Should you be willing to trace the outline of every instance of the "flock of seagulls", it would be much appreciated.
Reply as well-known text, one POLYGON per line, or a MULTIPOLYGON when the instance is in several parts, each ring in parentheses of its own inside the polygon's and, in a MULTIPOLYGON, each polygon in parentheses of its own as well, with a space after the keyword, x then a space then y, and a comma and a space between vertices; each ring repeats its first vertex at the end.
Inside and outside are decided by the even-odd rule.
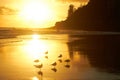
MULTIPOLYGON (((37 59, 33 61, 36 63, 37 63, 35 66, 34 64, 34 67, 39 68, 38 74, 42 76, 43 76, 43 72, 41 70, 43 67, 43 63, 41 63, 40 62, 40 61, 41 60, 37 59), (38 65, 39 62, 40 64, 39 63, 38 65)), ((55 62, 51 63, 52 68, 51 69, 52 71, 57 72, 57 68, 56 67, 58 63, 57 62, 56 60, 55 62)), ((64 60, 64 61, 66 64, 65 63, 64 67, 69 68, 70 68, 69 61, 70 63, 70 59, 68 59, 64 60)), ((63 61, 62 58, 63 56, 61 53, 58 57, 59 64, 60 63, 64 62, 63 61)), ((48 59, 48 51, 46 51, 45 54, 45 58, 48 59)))

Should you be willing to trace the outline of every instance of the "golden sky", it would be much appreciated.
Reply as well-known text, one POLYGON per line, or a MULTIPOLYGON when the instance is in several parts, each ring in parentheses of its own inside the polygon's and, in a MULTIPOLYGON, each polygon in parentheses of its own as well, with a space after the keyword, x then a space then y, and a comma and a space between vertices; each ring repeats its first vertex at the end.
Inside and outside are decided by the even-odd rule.
MULTIPOLYGON (((5 15, 0 15, 0 27, 13 27, 30 28, 28 27, 37 28, 35 27, 39 28, 42 28, 54 26, 55 22, 63 20, 65 20, 67 16, 68 7, 71 3, 72 4, 77 8, 79 7, 81 3, 86 2, 88 1, 86 0, 0 0, 0 7, 3 6, 14 9, 18 11, 17 14, 9 15, 3 14, 5 15)), ((4 13, 6 13, 8 12, 4 10, 4 13)))

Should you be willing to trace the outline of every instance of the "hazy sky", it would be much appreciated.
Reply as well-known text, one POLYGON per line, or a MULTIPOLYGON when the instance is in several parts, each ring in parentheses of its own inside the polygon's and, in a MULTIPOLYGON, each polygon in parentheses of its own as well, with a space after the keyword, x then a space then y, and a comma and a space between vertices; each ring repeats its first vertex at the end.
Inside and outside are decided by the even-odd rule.
POLYGON ((58 1, 69 2, 86 2, 88 0, 55 0, 58 1))
POLYGON ((76 8, 80 6, 80 3, 85 2, 87 2, 87 0, 0 0, 0 6, 5 6, 10 8, 17 9, 21 12, 25 12, 22 14, 26 14, 22 17, 18 17, 18 15, 0 15, 0 26, 15 27, 45 27, 54 26, 55 22, 58 21, 65 20, 67 16, 68 6, 73 3, 76 8), (25 20, 25 17, 29 18, 25 20), (40 14, 35 14, 38 13, 40 14), (43 17, 44 15, 44 19, 43 17), (31 8, 32 7, 34 8, 31 8), (34 10, 35 9, 37 10, 34 10), (37 12, 38 11, 40 12, 37 12), (35 13, 32 13, 33 12, 35 13), (49 18, 50 17, 52 18, 49 18))
MULTIPOLYGON (((0 0, 0 6, 5 6, 3 5, 8 6, 13 6, 18 7, 24 3, 31 1, 33 1, 33 0, 0 0)), ((74 3, 87 2, 89 0, 35 0, 34 1, 45 2, 52 3, 50 2, 58 3, 63 2, 66 3, 64 2, 70 3, 74 3)))

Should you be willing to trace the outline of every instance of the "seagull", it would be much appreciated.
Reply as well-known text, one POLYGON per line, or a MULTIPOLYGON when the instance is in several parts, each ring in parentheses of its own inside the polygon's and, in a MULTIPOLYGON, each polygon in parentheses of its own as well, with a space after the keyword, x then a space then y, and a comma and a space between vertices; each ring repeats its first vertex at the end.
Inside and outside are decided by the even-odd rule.
POLYGON ((42 76, 43 76, 43 72, 41 71, 39 71, 38 74, 42 76))
POLYGON ((62 59, 58 59, 59 62, 62 63, 62 59))
POLYGON ((68 62, 66 63, 70 62, 70 59, 66 59, 65 62, 68 62))
POLYGON ((48 56, 45 56, 46 59, 48 59, 48 56))
POLYGON ((45 54, 48 54, 48 51, 46 51, 45 54))
POLYGON ((55 62, 50 65, 55 66, 58 64, 55 62))
POLYGON ((60 58, 62 57, 62 54, 61 54, 57 57, 60 58))
POLYGON ((70 68, 70 65, 65 65, 66 68, 70 68))
POLYGON ((41 65, 33 65, 37 68, 40 68, 40 70, 43 66, 43 64, 39 64, 41 65))
POLYGON ((57 69, 55 68, 50 69, 55 72, 57 72, 57 69))
POLYGON ((33 61, 37 63, 40 61, 37 59, 35 60, 33 61))

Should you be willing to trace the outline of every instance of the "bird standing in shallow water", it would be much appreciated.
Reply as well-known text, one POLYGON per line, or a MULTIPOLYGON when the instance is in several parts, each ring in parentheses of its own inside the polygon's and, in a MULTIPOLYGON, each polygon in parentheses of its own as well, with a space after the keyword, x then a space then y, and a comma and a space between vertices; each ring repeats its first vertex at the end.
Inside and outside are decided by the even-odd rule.
POLYGON ((38 74, 42 76, 43 76, 43 72, 41 71, 39 71, 38 74))
POLYGON ((55 72, 57 72, 57 69, 55 68, 50 69, 55 72))
POLYGON ((36 63, 40 61, 37 59, 33 61, 36 62, 36 63))
POLYGON ((66 64, 68 65, 65 65, 66 68, 70 68, 70 65, 66 64))
POLYGON ((45 56, 46 59, 48 59, 48 56, 45 56))
POLYGON ((62 57, 62 54, 61 54, 57 57, 60 58, 62 57))
POLYGON ((46 51, 45 54, 48 54, 48 51, 46 51))
POLYGON ((40 68, 40 70, 43 66, 43 64, 39 64, 41 65, 33 65, 37 68, 40 68))
POLYGON ((51 65, 55 67, 57 64, 56 62, 52 63, 51 65))
POLYGON ((58 59, 59 62, 62 63, 62 59, 58 59))
POLYGON ((70 62, 70 59, 66 59, 65 62, 68 62, 66 63, 70 62))

